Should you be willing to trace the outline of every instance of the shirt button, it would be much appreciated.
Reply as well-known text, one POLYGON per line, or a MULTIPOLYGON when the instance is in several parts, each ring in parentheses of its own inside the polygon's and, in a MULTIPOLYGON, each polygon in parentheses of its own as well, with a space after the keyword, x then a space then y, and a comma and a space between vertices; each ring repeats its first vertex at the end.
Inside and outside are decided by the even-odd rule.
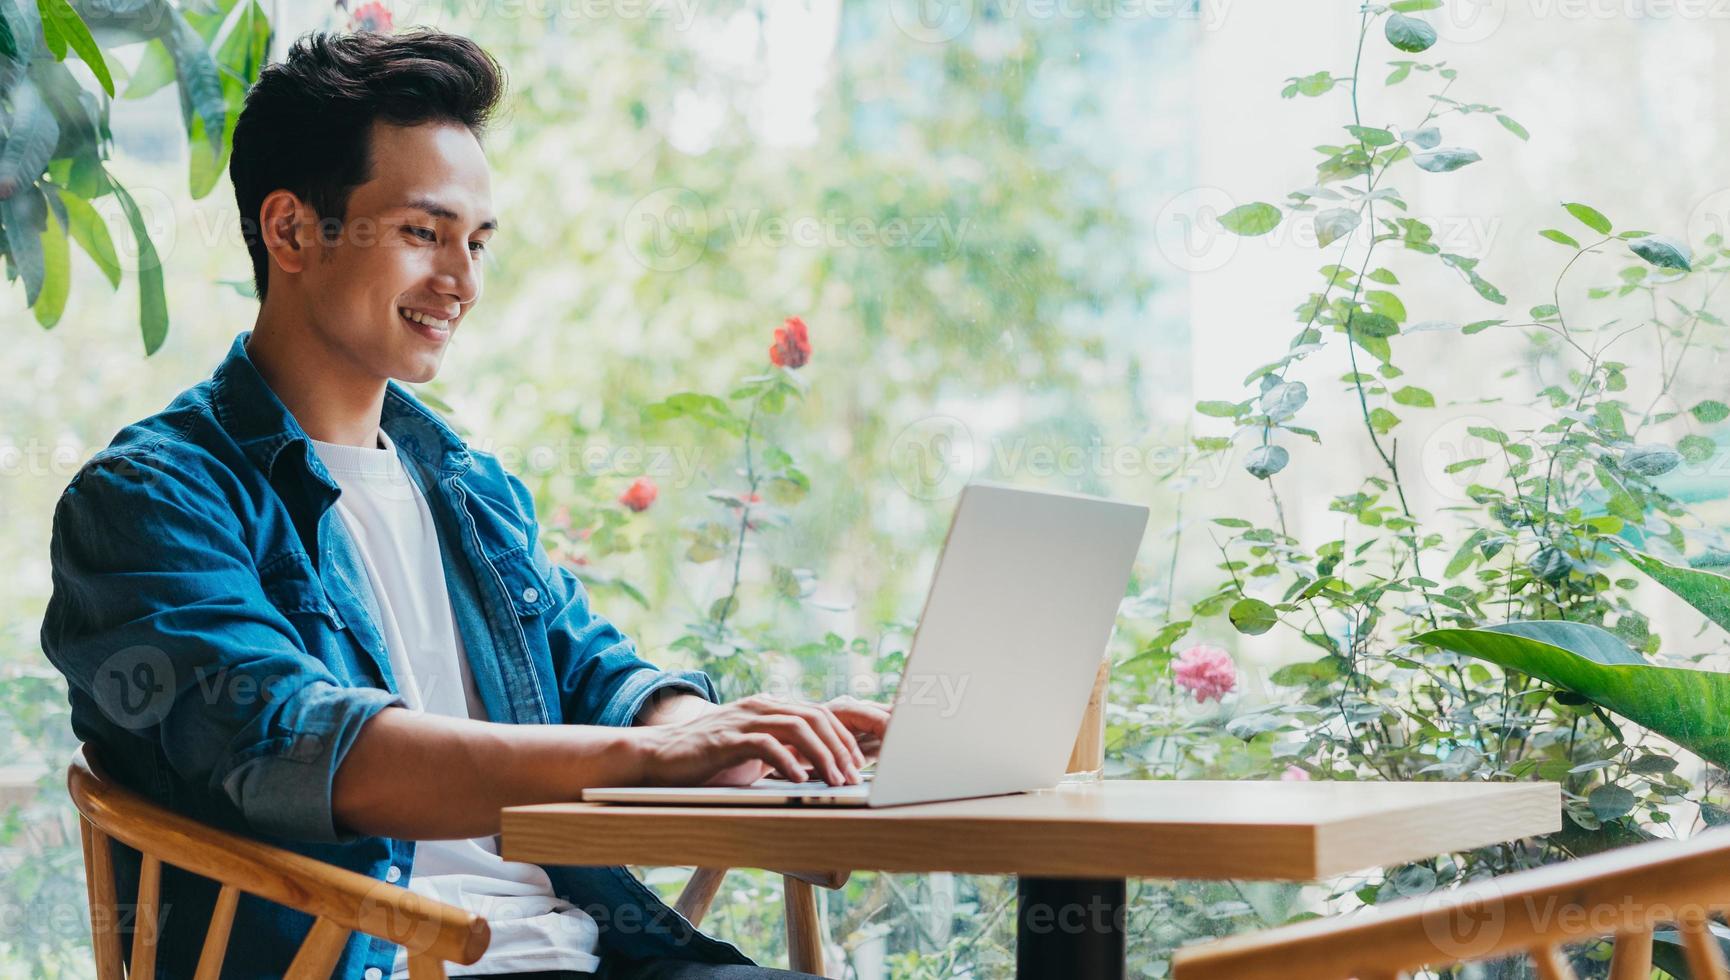
POLYGON ((364 973, 365 980, 381 980, 382 976, 382 971, 378 968, 368 968, 364 973))
POLYGON ((393 865, 388 868, 385 877, 385 881, 394 883, 401 878, 402 873, 399 867, 393 865))
POLYGON ((536 588, 530 587, 524 589, 521 595, 524 602, 533 603, 538 600, 540 594, 536 588))

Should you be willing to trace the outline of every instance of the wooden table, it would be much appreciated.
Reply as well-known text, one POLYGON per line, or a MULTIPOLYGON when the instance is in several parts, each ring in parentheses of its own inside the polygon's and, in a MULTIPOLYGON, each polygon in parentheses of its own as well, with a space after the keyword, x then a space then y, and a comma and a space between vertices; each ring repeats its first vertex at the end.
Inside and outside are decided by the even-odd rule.
POLYGON ((502 813, 502 856, 508 860, 575 865, 639 864, 1019 875, 1018 975, 1122 977, 1124 968, 1124 912, 1127 877, 1311 881, 1560 830, 1560 787, 1554 783, 1105 781, 1019 795, 874 809, 640 806, 573 803, 505 808, 502 813))

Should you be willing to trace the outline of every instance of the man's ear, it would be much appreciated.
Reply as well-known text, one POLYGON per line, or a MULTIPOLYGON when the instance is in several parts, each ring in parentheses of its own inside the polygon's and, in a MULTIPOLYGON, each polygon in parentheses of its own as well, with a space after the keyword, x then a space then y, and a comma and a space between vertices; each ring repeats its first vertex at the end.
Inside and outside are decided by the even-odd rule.
POLYGON ((262 203, 260 217, 260 236, 263 244, 274 263, 286 273, 297 274, 305 268, 307 257, 312 251, 312 236, 315 232, 317 218, 311 207, 287 189, 278 189, 268 194, 262 203))

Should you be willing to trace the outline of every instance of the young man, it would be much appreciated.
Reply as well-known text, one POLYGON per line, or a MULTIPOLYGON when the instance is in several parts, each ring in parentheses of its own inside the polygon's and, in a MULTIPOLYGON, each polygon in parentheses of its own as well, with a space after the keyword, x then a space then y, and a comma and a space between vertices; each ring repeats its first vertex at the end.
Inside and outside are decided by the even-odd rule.
MULTIPOLYGON (((262 305, 253 330, 241 333, 214 374, 156 415, 128 427, 70 483, 56 510, 52 549, 54 592, 41 633, 45 652, 69 680, 73 726, 119 779, 181 813, 477 911, 491 922, 489 951, 461 976, 768 977, 731 946, 700 934, 621 868, 544 867, 501 860, 496 843, 500 806, 572 799, 590 785, 746 783, 768 773, 856 783, 863 736, 882 733, 886 710, 847 699, 820 706, 753 698, 720 707, 704 674, 657 670, 590 603, 581 582, 545 556, 528 491, 492 457, 472 450, 398 383, 428 381, 481 293, 482 251, 497 229, 479 135, 502 93, 499 67, 471 41, 435 32, 304 37, 252 89, 235 131, 231 174, 262 305)), ((241 898, 225 976, 279 977, 311 925, 309 918, 249 896, 241 898)), ((189 977, 215 897, 214 884, 163 868, 160 977, 189 977)), ((407 974, 397 946, 355 935, 335 975, 362 980, 407 974)), ((121 895, 131 894, 139 858, 120 847, 121 895)))

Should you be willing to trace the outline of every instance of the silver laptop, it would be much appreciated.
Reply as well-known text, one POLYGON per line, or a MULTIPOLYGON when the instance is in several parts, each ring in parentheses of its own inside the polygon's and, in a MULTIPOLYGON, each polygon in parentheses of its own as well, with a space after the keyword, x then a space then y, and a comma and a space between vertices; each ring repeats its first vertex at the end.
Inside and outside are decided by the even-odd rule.
POLYGON ((1087 496, 974 483, 963 490, 909 651, 875 769, 867 780, 849 787, 769 778, 745 787, 609 787, 584 790, 584 801, 677 804, 883 806, 1005 794, 1054 786, 1063 775, 1148 519, 1147 507, 1087 496))

